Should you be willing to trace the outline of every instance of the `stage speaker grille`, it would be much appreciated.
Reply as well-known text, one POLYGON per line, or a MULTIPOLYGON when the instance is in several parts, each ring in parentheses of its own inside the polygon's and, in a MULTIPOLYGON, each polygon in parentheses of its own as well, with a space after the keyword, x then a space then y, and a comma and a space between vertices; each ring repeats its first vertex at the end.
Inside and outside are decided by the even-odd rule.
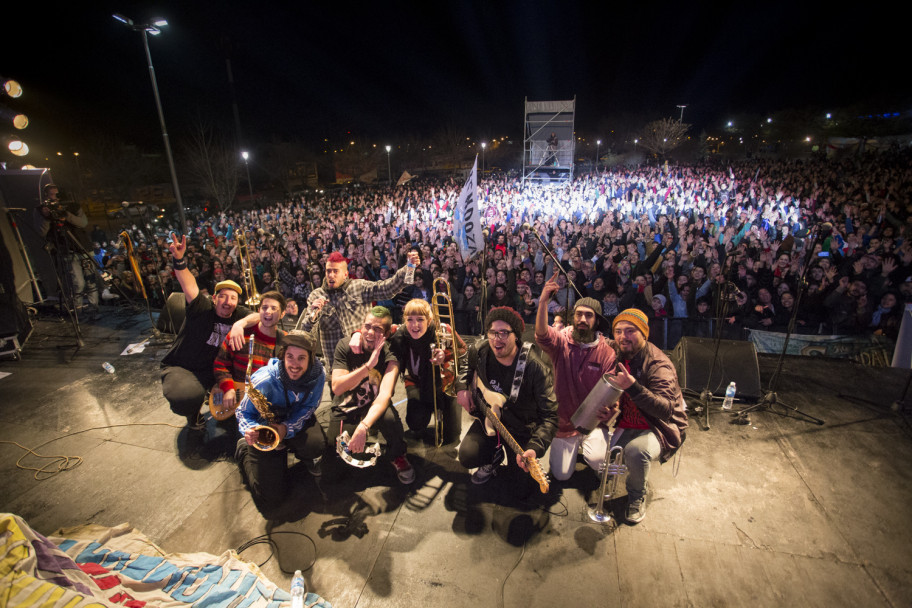
MULTIPOLYGON (((714 395, 723 396, 730 381, 736 381, 737 397, 746 400, 758 400, 762 395, 757 354, 754 345, 749 341, 720 340, 718 356, 708 388, 714 395)), ((705 388, 712 362, 715 341, 707 338, 683 337, 672 352, 671 359, 675 366, 681 387, 699 393, 705 388)))

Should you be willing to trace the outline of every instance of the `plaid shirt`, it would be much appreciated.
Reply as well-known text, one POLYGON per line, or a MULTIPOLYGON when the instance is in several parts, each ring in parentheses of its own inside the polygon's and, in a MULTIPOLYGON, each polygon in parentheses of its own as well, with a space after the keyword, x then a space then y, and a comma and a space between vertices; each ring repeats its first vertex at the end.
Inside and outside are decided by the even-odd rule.
POLYGON ((375 301, 392 299, 406 285, 406 274, 407 266, 403 266, 389 279, 377 282, 350 278, 338 289, 326 290, 322 287, 315 289, 307 298, 307 310, 301 315, 296 329, 310 330, 317 324, 324 357, 328 360, 332 359, 337 343, 344 337, 348 337, 361 326, 367 313, 375 301), (319 298, 327 298, 326 302, 321 310, 315 313, 311 308, 312 303, 319 298))

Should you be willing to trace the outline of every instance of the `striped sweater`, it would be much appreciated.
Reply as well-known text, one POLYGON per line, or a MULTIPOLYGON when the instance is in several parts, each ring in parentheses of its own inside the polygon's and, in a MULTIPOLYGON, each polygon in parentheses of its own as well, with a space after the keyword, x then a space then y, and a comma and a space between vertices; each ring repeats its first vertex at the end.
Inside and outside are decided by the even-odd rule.
POLYGON ((267 363, 274 355, 276 339, 262 333, 257 324, 256 326, 245 329, 245 345, 241 350, 235 351, 231 349, 227 338, 221 345, 214 361, 214 372, 216 383, 223 392, 233 389, 235 382, 240 383, 245 382, 249 356, 249 340, 253 338, 254 344, 252 373, 267 363))

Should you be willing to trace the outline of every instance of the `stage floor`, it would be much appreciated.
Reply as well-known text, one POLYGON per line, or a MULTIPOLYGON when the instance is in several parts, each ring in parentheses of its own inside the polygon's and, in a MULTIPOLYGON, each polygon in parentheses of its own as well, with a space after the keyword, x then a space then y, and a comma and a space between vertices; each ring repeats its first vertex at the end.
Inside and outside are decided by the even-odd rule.
MULTIPOLYGON (((149 317, 108 310, 100 321, 82 323, 85 345, 73 358, 72 325, 56 320, 41 320, 23 351, 22 361, 2 361, 0 439, 36 448, 39 453, 82 457, 82 465, 39 482, 15 464, 25 451, 9 443, 0 444, 0 510, 18 514, 42 534, 87 522, 110 526, 128 521, 167 551, 223 553, 267 532, 301 532, 314 541, 292 534, 274 534, 278 552, 261 568, 268 577, 287 589, 291 571, 315 563, 305 574, 308 587, 338 607, 395 606, 756 606, 912 606, 912 430, 908 418, 890 409, 904 389, 908 371, 865 367, 846 361, 787 357, 778 388, 779 398, 826 421, 821 425, 768 412, 752 413, 750 425, 736 425, 714 405, 709 431, 693 411, 686 444, 676 459, 651 471, 648 514, 640 525, 601 526, 590 522, 586 508, 598 482, 581 464, 569 483, 552 483, 550 494, 519 499, 500 491, 499 478, 477 488, 455 458, 455 444, 438 449, 410 440, 409 454, 419 476, 411 487, 402 487, 385 458, 366 472, 327 462, 321 492, 300 462, 292 468, 295 486, 284 516, 268 522, 255 507, 233 462, 219 455, 227 440, 212 423, 208 445, 199 455, 189 455, 181 419, 171 413, 161 393, 158 366, 167 346, 147 346, 142 353, 120 356, 126 345, 149 336, 149 317), (113 376, 101 368, 106 360, 117 368, 113 376)), ((259 544, 241 554, 245 559, 263 563, 272 551, 259 544)), ((759 356, 763 386, 775 370, 776 357, 759 356)), ((623 483, 613 507, 623 513, 623 483)), ((394 401, 405 398, 400 384, 394 401)))

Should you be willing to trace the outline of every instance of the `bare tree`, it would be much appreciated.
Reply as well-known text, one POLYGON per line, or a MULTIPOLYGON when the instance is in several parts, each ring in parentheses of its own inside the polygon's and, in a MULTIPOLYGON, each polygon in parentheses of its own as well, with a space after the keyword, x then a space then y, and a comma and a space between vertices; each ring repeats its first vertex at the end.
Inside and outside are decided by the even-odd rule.
POLYGON ((235 199, 238 187, 240 170, 239 156, 230 136, 202 120, 198 120, 183 147, 184 168, 193 185, 199 193, 211 199, 223 211, 229 209, 235 199))
POLYGON ((639 144, 652 152, 663 156, 683 143, 686 135, 691 126, 672 118, 665 118, 648 123, 643 130, 639 144))

